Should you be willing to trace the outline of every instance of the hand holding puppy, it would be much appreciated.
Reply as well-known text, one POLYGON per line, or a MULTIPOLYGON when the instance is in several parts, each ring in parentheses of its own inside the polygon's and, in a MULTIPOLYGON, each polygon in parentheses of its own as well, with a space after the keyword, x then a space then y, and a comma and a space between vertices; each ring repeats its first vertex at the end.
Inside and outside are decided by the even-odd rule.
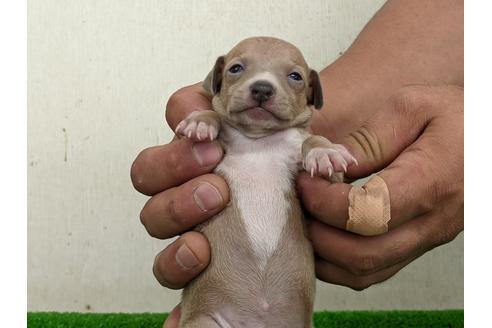
POLYGON ((452 240, 463 230, 463 90, 458 87, 409 87, 401 90, 376 114, 365 122, 364 126, 348 134, 343 140, 359 162, 359 166, 349 166, 347 176, 351 178, 364 177, 382 170, 378 175, 386 184, 390 196, 391 219, 388 223, 388 232, 376 236, 366 237, 345 231, 349 214, 349 195, 353 186, 341 183, 333 184, 321 178, 312 179, 307 173, 301 173, 298 179, 298 185, 304 206, 313 217, 309 230, 312 242, 318 257, 316 264, 317 277, 322 280, 360 290, 387 279, 411 262, 429 250, 452 240))
MULTIPOLYGON (((217 175, 209 174, 221 160, 224 152, 218 142, 208 142, 193 144, 190 139, 174 139, 170 144, 146 149, 139 154, 132 167, 131 174, 135 188, 141 193, 152 196, 141 211, 141 220, 150 235, 156 238, 165 239, 181 234, 177 240, 156 256, 154 267, 154 273, 159 282, 164 286, 178 289, 184 286, 207 266, 210 260, 209 245, 205 238, 198 232, 186 232, 221 211, 229 201, 229 190, 225 181, 217 175)), ((210 108, 210 100, 199 84, 178 90, 169 100, 166 116, 169 125, 175 130, 178 123, 194 110, 205 110, 210 108)))

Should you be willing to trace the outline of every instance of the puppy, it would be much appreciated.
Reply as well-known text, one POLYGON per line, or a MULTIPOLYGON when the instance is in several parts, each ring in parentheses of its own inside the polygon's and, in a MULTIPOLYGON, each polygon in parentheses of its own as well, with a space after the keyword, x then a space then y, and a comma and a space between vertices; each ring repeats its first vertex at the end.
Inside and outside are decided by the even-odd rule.
POLYGON ((340 182, 347 166, 357 162, 342 145, 333 144, 323 137, 310 135, 306 130, 314 109, 321 109, 323 100, 321 88, 317 72, 309 68, 299 50, 291 44, 275 38, 255 37, 240 42, 226 55, 219 58, 202 85, 212 96, 213 111, 195 111, 177 125, 176 134, 185 136, 197 142, 219 139, 225 150, 225 156, 214 171, 228 182, 232 199, 223 211, 197 229, 208 238, 211 248, 211 262, 205 271, 185 288, 182 299, 180 327, 221 328, 241 327, 245 328, 312 327, 312 316, 315 287, 314 256, 307 238, 301 207, 295 191, 294 178, 301 167, 312 175, 317 175, 340 182))

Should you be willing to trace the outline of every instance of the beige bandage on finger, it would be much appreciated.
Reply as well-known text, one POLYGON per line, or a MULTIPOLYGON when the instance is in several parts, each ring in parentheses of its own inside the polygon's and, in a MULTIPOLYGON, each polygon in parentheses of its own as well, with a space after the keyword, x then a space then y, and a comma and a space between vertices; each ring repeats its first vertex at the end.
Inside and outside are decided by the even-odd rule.
POLYGON ((372 236, 384 233, 388 231, 388 223, 391 219, 390 208, 390 200, 388 188, 384 180, 375 174, 364 186, 353 186, 350 191, 348 196, 349 204, 348 213, 349 211, 349 218, 346 225, 346 230, 365 236, 372 236))

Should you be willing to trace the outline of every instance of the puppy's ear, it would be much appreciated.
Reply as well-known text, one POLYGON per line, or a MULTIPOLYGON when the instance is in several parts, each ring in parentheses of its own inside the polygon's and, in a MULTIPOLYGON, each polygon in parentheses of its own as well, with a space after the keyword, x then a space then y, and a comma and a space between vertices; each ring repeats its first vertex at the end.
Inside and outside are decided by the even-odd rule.
POLYGON ((308 104, 310 105, 314 105, 315 110, 316 109, 320 109, 323 105, 323 95, 318 73, 314 70, 311 70, 310 73, 309 77, 310 83, 310 91, 308 95, 308 104))
POLYGON ((224 56, 218 57, 212 70, 211 70, 202 84, 203 88, 213 96, 220 92, 221 85, 222 79, 222 73, 224 66, 225 61, 224 56))

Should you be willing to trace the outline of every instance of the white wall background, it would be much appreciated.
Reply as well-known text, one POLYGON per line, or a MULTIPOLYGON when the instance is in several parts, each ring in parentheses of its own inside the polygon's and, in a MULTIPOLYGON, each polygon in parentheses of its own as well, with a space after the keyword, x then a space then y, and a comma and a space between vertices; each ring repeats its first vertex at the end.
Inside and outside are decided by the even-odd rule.
MULTIPOLYGON (((151 270, 155 254, 166 246, 167 242, 151 239, 139 222, 139 211, 147 198, 133 190, 129 176, 130 165, 140 150, 151 145, 167 143, 173 135, 163 120, 165 101, 177 88, 203 79, 217 56, 224 53, 244 37, 256 35, 271 35, 286 39, 299 46, 312 66, 320 70, 339 56, 351 43, 364 25, 382 4, 383 0, 251 1, 216 0, 209 1, 33 0, 28 3, 28 310, 146 312, 169 311, 178 301, 180 292, 163 289, 154 279, 151 270)), ((355 292, 345 288, 318 283, 317 310, 456 308, 463 308, 463 239, 461 235, 455 242, 433 251, 411 264, 390 281, 362 292, 355 292)))

